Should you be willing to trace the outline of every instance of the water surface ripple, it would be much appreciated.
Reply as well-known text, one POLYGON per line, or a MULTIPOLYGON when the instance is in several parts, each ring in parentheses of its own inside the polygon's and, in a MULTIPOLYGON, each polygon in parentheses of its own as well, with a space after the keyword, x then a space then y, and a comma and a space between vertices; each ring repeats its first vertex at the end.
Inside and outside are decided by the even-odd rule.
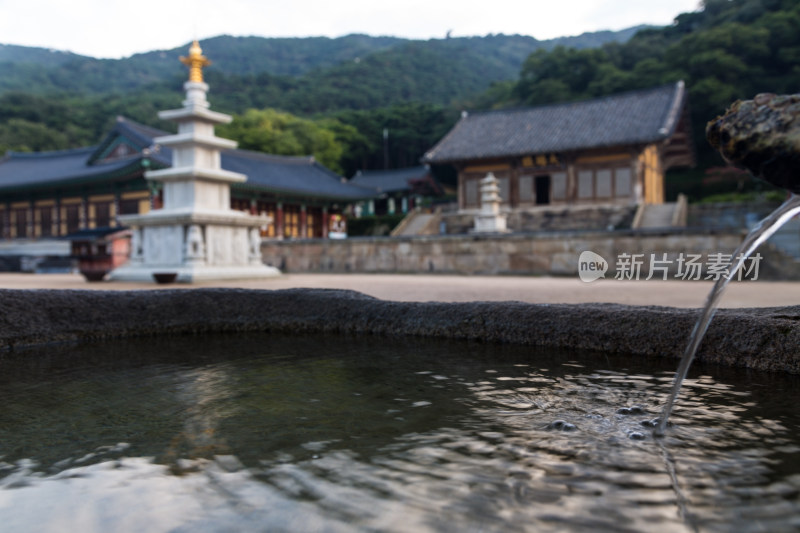
POLYGON ((530 348, 444 341, 336 337, 296 339, 262 335, 176 338, 30 350, 1 356, 0 365, 0 521, 3 531, 453 531, 797 531, 800 527, 800 436, 798 378, 697 365, 689 374, 665 437, 654 439, 651 432, 669 391, 673 362, 589 354, 541 352, 530 348))

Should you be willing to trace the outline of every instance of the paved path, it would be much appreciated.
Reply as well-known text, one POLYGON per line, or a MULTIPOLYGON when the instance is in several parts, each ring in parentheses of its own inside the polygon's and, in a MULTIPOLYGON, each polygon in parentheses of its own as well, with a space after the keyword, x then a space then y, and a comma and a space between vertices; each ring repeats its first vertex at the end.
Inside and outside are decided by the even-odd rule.
MULTIPOLYGON (((659 305, 675 307, 702 307, 711 286, 711 281, 631 281, 599 280, 592 283, 584 283, 576 278, 469 276, 423 275, 345 274, 292 274, 265 280, 247 280, 161 285, 146 283, 111 282, 87 283, 79 274, 38 274, 0 273, 0 288, 34 289, 131 290, 173 288, 222 287, 276 290, 290 288, 323 288, 355 290, 384 300, 461 302, 466 301, 520 301, 532 303, 576 303, 605 302, 635 305, 659 305)), ((741 281, 731 285, 721 301, 721 307, 762 307, 800 305, 800 282, 741 281)))

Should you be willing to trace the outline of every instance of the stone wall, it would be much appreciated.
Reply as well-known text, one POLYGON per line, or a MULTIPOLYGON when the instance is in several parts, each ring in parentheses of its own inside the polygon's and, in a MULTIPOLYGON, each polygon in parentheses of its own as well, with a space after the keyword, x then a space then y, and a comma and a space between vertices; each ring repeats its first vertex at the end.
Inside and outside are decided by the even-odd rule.
POLYGON ((668 271, 671 277, 677 273, 678 254, 702 254, 704 262, 711 253, 732 253, 742 239, 742 232, 707 230, 674 230, 668 231, 645 230, 562 232, 545 232, 533 234, 479 235, 447 235, 385 238, 353 238, 342 240, 265 241, 262 245, 262 255, 265 262, 287 273, 299 272, 420 273, 507 275, 577 275, 579 254, 587 250, 600 254, 609 264, 609 275, 613 275, 618 257, 623 254, 643 254, 642 277, 646 277, 652 254, 661 261, 665 252, 671 264, 668 271))
POLYGON ((712 203, 689 204, 688 217, 687 225, 691 227, 720 228, 729 228, 734 229, 751 228, 777 208, 781 202, 763 202, 712 203))
MULTIPOLYGON (((609 229, 629 229, 636 211, 637 205, 589 205, 585 206, 565 205, 561 206, 547 205, 534 207, 514 209, 507 212, 507 227, 514 232, 557 231, 567 230, 576 231, 596 228, 609 229)), ((475 215, 479 210, 468 212, 442 213, 443 231, 448 234, 465 234, 470 232, 475 224, 475 215)))

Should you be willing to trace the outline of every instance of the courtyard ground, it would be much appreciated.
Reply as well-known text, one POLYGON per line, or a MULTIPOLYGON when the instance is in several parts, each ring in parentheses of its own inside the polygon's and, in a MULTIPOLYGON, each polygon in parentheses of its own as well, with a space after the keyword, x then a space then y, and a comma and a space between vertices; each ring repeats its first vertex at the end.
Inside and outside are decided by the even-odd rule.
MULTIPOLYGON (((518 301, 541 304, 556 303, 614 303, 634 305, 654 305, 691 308, 702 307, 712 285, 712 281, 622 281, 607 278, 584 284, 579 278, 540 277, 361 274, 289 274, 277 278, 261 280, 242 280, 160 285, 153 283, 109 282, 88 283, 78 274, 40 274, 0 273, 0 289, 64 289, 97 290, 187 289, 203 287, 218 287, 274 290, 294 288, 317 288, 354 290, 383 300, 459 302, 472 301, 518 301)), ((747 281, 733 282, 721 299, 721 307, 726 308, 787 306, 800 304, 800 282, 747 281)))

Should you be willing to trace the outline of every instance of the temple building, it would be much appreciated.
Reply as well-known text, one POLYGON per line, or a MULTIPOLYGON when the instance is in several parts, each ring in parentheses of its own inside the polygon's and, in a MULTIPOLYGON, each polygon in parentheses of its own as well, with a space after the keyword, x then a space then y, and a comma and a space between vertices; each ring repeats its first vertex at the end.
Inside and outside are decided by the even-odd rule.
POLYGON ((423 157, 423 163, 454 165, 458 172, 458 204, 460 213, 478 213, 480 208, 480 181, 490 173, 497 177, 502 209, 509 212, 534 209, 580 206, 659 204, 664 202, 664 175, 669 168, 694 165, 684 82, 678 82, 665 86, 614 95, 594 100, 479 113, 463 113, 461 120, 423 157))
POLYGON ((368 215, 405 214, 414 209, 429 203, 445 194, 444 188, 432 174, 428 164, 414 167, 380 170, 360 170, 350 179, 350 183, 374 190, 378 193, 377 197, 358 204, 359 214, 368 215))
MULTIPOLYGON (((0 239, 42 240, 66 236, 79 230, 121 226, 118 217, 143 214, 164 207, 165 181, 146 179, 146 172, 163 171, 173 168, 173 152, 178 148, 159 140, 175 136, 119 116, 115 124, 98 145, 70 150, 34 153, 8 153, 0 159, 0 239)), ((379 196, 375 190, 351 184, 310 157, 277 156, 233 148, 236 143, 221 143, 217 152, 220 172, 245 175, 248 179, 230 181, 229 208, 261 216, 265 222, 259 229, 261 238, 327 238, 330 217, 347 212, 352 205, 379 196)))

